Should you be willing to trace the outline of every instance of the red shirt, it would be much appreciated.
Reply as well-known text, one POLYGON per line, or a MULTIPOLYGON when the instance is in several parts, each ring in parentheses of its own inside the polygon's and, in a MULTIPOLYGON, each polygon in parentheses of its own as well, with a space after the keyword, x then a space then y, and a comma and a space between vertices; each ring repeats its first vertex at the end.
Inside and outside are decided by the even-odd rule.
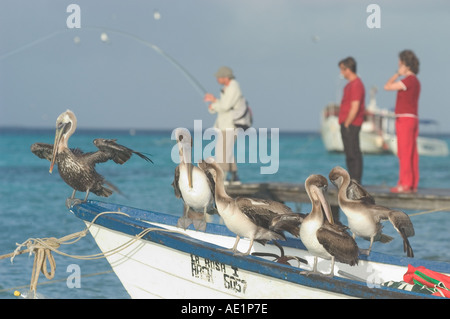
POLYGON ((419 81, 415 75, 410 75, 400 81, 405 85, 406 89, 397 91, 397 95, 395 111, 396 114, 409 114, 418 115, 418 103, 420 92, 421 86, 419 81))
POLYGON ((339 116, 339 124, 344 123, 350 111, 352 101, 360 101, 359 109, 357 114, 351 125, 357 126, 361 126, 363 122, 364 118, 365 104, 365 89, 361 80, 358 76, 357 78, 351 81, 345 86, 343 95, 340 107, 339 116))

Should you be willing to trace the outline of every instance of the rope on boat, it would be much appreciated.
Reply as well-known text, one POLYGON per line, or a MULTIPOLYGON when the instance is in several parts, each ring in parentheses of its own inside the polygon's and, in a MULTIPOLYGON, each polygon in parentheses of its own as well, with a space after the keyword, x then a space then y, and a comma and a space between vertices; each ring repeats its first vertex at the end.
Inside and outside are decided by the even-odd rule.
POLYGON ((92 260, 106 258, 119 252, 125 249, 152 231, 158 231, 185 234, 177 230, 171 230, 153 227, 147 228, 125 243, 104 253, 88 255, 72 255, 61 252, 58 248, 63 244, 74 244, 86 235, 90 228, 100 216, 107 214, 119 214, 129 217, 128 214, 121 212, 104 212, 97 215, 84 230, 59 238, 52 237, 48 238, 30 238, 21 244, 15 244, 18 246, 14 252, 0 256, 0 260, 11 257, 11 263, 17 255, 27 253, 31 254, 35 252, 35 256, 30 285, 30 293, 35 296, 40 272, 42 272, 48 280, 52 280, 55 275, 56 264, 52 252, 54 252, 60 255, 82 260, 92 260), (47 268, 47 261, 51 267, 49 272, 47 268), (22 250, 23 246, 27 248, 22 250))
MULTIPOLYGON (((85 278, 108 274, 113 272, 113 270, 107 270, 102 272, 98 272, 82 275, 81 274, 80 278, 85 278)), ((24 285, 20 286, 12 287, 8 288, 0 289, 0 293, 6 292, 9 291, 16 291, 29 287, 29 285, 24 285)), ((61 282, 67 281, 67 278, 60 278, 62 279, 58 279, 47 282, 42 282, 37 284, 37 286, 46 285, 61 282)))
POLYGON ((450 207, 441 207, 443 208, 439 208, 431 210, 421 212, 410 214, 409 215, 410 217, 422 215, 427 214, 438 212, 450 212, 450 207))
MULTIPOLYGON (((64 256, 82 260, 92 260, 106 258, 119 252, 125 249, 152 231, 159 231, 176 233, 188 235, 177 230, 171 230, 153 227, 147 228, 125 243, 104 253, 88 255, 72 255, 61 252, 58 248, 63 244, 74 244, 86 235, 90 228, 100 216, 107 214, 118 214, 130 217, 126 213, 120 212, 104 212, 97 215, 83 231, 78 232, 59 238, 52 237, 48 238, 30 238, 21 244, 16 244, 18 247, 10 254, 0 255, 0 259, 11 258, 11 263, 17 255, 27 253, 31 254, 35 252, 35 256, 30 285, 30 292, 36 294, 39 276, 41 271, 48 280, 52 280, 55 275, 56 264, 52 252, 64 256), (47 261, 51 267, 49 272, 47 268, 47 261), (23 246, 27 248, 22 250, 23 246)), ((450 206, 411 214, 409 214, 410 217, 444 211, 450 211, 450 206)))

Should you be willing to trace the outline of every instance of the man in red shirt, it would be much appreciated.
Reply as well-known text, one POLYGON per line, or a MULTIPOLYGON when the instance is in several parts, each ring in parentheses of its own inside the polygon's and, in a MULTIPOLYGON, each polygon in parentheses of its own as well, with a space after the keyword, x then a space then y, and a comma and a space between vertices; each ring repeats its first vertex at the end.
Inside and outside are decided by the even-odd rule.
POLYGON ((359 135, 364 118, 365 104, 365 89, 363 83, 356 73, 356 63, 355 59, 351 57, 347 57, 338 63, 341 73, 349 83, 345 86, 339 112, 339 123, 341 126, 341 134, 344 147, 344 151, 346 158, 346 165, 351 178, 360 183, 362 176, 363 160, 360 148, 359 135))
POLYGON ((417 139, 419 131, 418 108, 418 103, 421 86, 419 81, 416 76, 419 70, 419 61, 413 51, 409 50, 405 50, 399 53, 399 66, 398 70, 387 82, 384 86, 385 90, 390 90, 397 91, 397 96, 395 109, 396 119, 397 149, 397 155, 399 159, 399 177, 397 185, 389 190, 395 193, 416 192, 419 181, 419 157, 417 147, 417 139), (397 81, 400 76, 404 76, 403 80, 397 81))

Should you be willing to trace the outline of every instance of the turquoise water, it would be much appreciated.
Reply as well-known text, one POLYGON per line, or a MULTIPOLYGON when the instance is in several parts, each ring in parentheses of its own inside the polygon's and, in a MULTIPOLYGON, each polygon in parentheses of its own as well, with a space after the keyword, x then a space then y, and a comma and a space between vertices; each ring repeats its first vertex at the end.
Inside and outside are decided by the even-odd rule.
MULTIPOLYGON (((54 130, 18 131, 13 129, 0 131, 0 219, 0 256, 14 251, 17 243, 21 243, 29 238, 60 237, 83 230, 85 224, 69 213, 65 206, 65 200, 73 191, 62 180, 56 170, 49 175, 49 162, 38 158, 31 153, 30 147, 33 142, 53 143, 54 130)), ((108 180, 117 186, 125 196, 114 194, 109 198, 101 198, 91 194, 89 198, 180 215, 182 211, 182 202, 174 196, 171 184, 176 165, 171 159, 171 152, 175 142, 171 138, 171 132, 148 132, 138 131, 131 135, 126 131, 88 131, 78 130, 69 142, 70 147, 79 147, 85 151, 96 151, 92 142, 94 138, 117 138, 119 143, 139 151, 151 154, 154 164, 150 164, 137 157, 120 166, 111 162, 98 165, 97 169, 108 180)), ((302 183, 311 173, 327 175, 336 164, 345 167, 344 155, 340 154, 328 154, 324 148, 319 135, 315 133, 281 133, 279 141, 279 168, 276 174, 260 175, 260 167, 266 165, 260 162, 239 164, 239 176, 245 182, 281 182, 302 183)), ((130 298, 104 259, 85 261, 54 254, 57 267, 54 282, 49 284, 42 273, 40 277, 38 292, 49 298, 130 298), (66 281, 71 272, 66 271, 71 264, 79 265, 81 276, 81 288, 69 288, 66 281)), ((412 217, 416 233, 410 240, 416 256, 420 258, 450 261, 450 236, 448 229, 450 213, 439 212, 412 217)), ((14 298, 14 288, 29 285, 34 256, 24 254, 16 257, 13 264, 9 259, 0 260, 0 299, 14 298)), ((397 158, 392 155, 365 155, 364 161, 363 183, 393 185, 397 182, 397 158)), ((450 188, 450 157, 420 157, 420 188, 450 188)), ((99 251, 92 237, 88 236, 75 244, 60 247, 61 251, 73 255, 96 255, 99 251)), ((386 246, 376 242, 373 250, 403 256, 402 241, 390 224, 385 223, 385 233, 393 236, 395 240, 386 246)), ((308 213, 310 206, 305 204, 299 206, 288 202, 293 209, 308 213)), ((369 243, 363 241, 360 246, 364 247, 369 243)), ((78 197, 83 198, 85 193, 78 193, 78 197)), ((450 138, 444 137, 449 144, 450 138)))

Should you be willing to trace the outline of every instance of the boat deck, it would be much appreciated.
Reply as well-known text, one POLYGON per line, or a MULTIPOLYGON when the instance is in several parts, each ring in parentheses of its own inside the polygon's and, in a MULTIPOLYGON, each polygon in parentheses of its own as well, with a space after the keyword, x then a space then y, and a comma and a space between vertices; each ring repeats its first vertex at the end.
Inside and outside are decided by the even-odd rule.
MULTIPOLYGON (((309 254, 299 239, 289 237, 282 243, 285 256, 297 256, 308 261, 297 265, 285 264, 273 261, 273 257, 265 258, 252 255, 247 256, 233 253, 229 248, 235 242, 235 234, 228 230, 225 225, 208 223, 205 231, 195 231, 191 224, 187 230, 176 227, 178 216, 109 203, 90 200, 70 207, 71 212, 90 225, 91 233, 102 251, 108 253, 107 259, 132 298, 186 298, 193 299, 226 298, 276 299, 309 298, 346 298, 350 297, 369 298, 439 298, 425 293, 402 290, 380 285, 384 282, 401 280, 409 265, 416 267, 422 266, 444 274, 449 274, 449 264, 444 262, 428 261, 414 258, 391 256, 373 251, 369 256, 361 255, 357 267, 336 262, 338 276, 331 278, 324 276, 309 276, 302 274, 301 270, 311 269, 314 256, 309 254), (109 254, 118 247, 123 247, 118 254, 109 254), (90 224, 95 219, 95 225, 90 224)), ((262 245, 255 242, 254 251, 278 255, 281 250, 269 243, 262 245)), ((319 271, 324 272, 329 269, 329 262, 319 262, 319 271)), ((244 247, 237 248, 242 252, 248 248, 244 242, 244 247)))
MULTIPOLYGON (((366 189, 374 198, 377 204, 392 208, 410 210, 433 210, 450 211, 450 189, 419 189, 417 193, 394 194, 389 191, 390 186, 369 186, 363 185, 366 189)), ((283 202, 310 203, 307 193, 303 184, 273 182, 275 183, 244 183, 240 185, 231 185, 227 186, 227 193, 231 196, 245 196, 271 199, 283 202)), ((328 186, 328 195, 327 199, 332 207, 338 207, 337 196, 337 188, 332 185, 328 186)))

